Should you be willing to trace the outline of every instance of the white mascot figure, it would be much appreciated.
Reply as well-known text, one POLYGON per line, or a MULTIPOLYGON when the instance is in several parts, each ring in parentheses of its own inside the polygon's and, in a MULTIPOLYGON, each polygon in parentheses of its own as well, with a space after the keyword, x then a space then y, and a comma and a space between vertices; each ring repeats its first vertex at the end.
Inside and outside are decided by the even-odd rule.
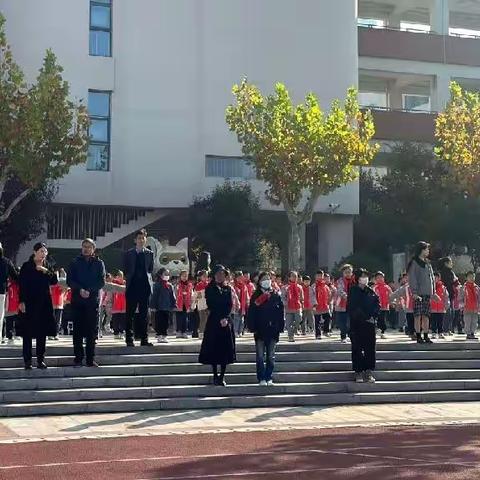
POLYGON ((161 268, 165 268, 169 270, 171 276, 179 276, 181 271, 185 270, 189 271, 188 244, 188 238, 184 238, 175 245, 169 245, 168 240, 160 241, 153 237, 147 237, 147 247, 152 250, 154 257, 154 274, 161 268))

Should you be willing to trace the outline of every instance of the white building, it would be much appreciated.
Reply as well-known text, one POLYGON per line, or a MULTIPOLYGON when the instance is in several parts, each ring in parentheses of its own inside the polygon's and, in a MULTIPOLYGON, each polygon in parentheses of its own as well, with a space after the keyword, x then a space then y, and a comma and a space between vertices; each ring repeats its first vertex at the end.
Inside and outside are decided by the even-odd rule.
MULTIPOLYGON (((349 86, 358 84, 363 102, 376 108, 377 136, 382 141, 405 139, 432 142, 434 112, 443 106, 448 97, 448 83, 452 77, 474 86, 480 77, 480 39, 453 37, 480 31, 480 2, 476 0, 407 0, 397 1, 311 0, 0 0, 0 10, 7 19, 7 35, 16 59, 31 80, 35 77, 47 48, 55 50, 74 97, 88 101, 92 120, 92 146, 88 164, 77 167, 62 181, 47 234, 50 247, 76 248, 85 234, 95 236, 101 248, 111 245, 141 226, 147 226, 190 205, 194 196, 206 194, 225 178, 247 178, 263 197, 264 186, 254 179, 239 157, 241 151, 234 135, 229 132, 225 122, 225 107, 233 101, 230 88, 244 76, 268 93, 276 81, 285 82, 295 101, 301 101, 307 91, 315 91, 326 109, 334 98, 343 98, 349 86)), ((306 242, 309 267, 330 266, 353 250, 353 217, 358 214, 358 183, 353 183, 318 201, 313 225, 309 226, 306 242)), ((264 197, 261 206, 266 210, 277 210, 264 197)))

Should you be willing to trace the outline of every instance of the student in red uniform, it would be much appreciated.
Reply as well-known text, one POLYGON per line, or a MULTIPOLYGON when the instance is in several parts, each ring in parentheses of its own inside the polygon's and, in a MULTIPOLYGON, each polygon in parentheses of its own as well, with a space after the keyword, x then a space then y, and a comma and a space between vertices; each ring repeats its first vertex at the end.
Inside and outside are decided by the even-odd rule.
POLYGON ((294 342, 295 338, 294 337, 300 326, 302 318, 302 313, 304 302, 302 286, 298 284, 298 273, 295 271, 291 271, 288 276, 289 281, 282 291, 282 298, 285 308, 286 324, 289 342, 294 342))
POLYGON ((315 284, 313 285, 314 299, 315 336, 317 340, 322 338, 322 327, 325 334, 327 334, 331 316, 331 311, 332 291, 325 281, 323 270, 319 270, 316 274, 315 279, 315 284), (327 322, 327 327, 324 326, 327 322))
POLYGON ((475 274, 472 270, 466 273, 466 283, 464 284, 463 291, 464 317, 465 332, 467 336, 466 340, 476 340, 477 338, 475 335, 478 324, 478 314, 480 307, 480 289, 475 282, 475 274))
POLYGON ((50 287, 50 291, 53 305, 55 318, 57 323, 57 335, 48 337, 49 340, 59 340, 58 336, 61 330, 63 313, 64 309, 65 295, 67 288, 66 286, 61 284, 60 282, 63 278, 64 282, 66 278, 66 273, 64 269, 61 269, 56 272, 59 279, 59 283, 50 287))
POLYGON ((341 341, 343 343, 347 343, 347 337, 350 327, 349 316, 347 310, 347 301, 349 290, 354 283, 353 266, 349 264, 346 264, 341 267, 342 277, 337 280, 336 287, 335 307, 337 327, 340 329, 341 341))
POLYGON ((8 286, 6 304, 5 318, 6 322, 6 336, 8 344, 14 344, 14 330, 16 335, 20 332, 15 331, 18 329, 19 300, 19 285, 15 280, 9 279, 8 282, 8 286))
POLYGON ((302 324, 302 335, 312 332, 314 329, 314 316, 313 309, 315 302, 315 295, 313 289, 311 285, 311 279, 308 275, 304 275, 302 279, 302 284, 304 303, 303 315, 302 324))
POLYGON ((435 282, 435 292, 438 298, 432 296, 430 309, 431 313, 432 333, 432 338, 435 338, 438 334, 438 338, 445 338, 443 331, 443 324, 445 315, 450 306, 449 294, 445 286, 441 280, 441 276, 439 272, 434 272, 435 282))
MULTIPOLYGON (((126 297, 125 292, 112 292, 112 305, 111 309, 114 338, 119 340, 123 339, 123 333, 125 332, 126 324, 126 297)), ((123 272, 119 270, 116 275, 111 282, 120 285, 126 285, 123 272)))
POLYGON ((256 285, 251 281, 251 277, 249 272, 243 272, 243 276, 245 285, 246 285, 250 300, 256 288, 256 285))
POLYGON ((170 273, 168 269, 161 267, 157 274, 150 303, 150 308, 155 314, 155 328, 157 335, 157 343, 168 343, 168 329, 171 313, 176 307, 176 300, 173 286, 170 282, 170 273))
POLYGON ((239 303, 238 308, 234 312, 233 319, 234 331, 235 337, 239 337, 243 333, 244 320, 246 316, 249 303, 250 299, 247 286, 244 281, 244 277, 242 271, 237 271, 234 276, 234 291, 238 297, 239 303))
POLYGON ((331 292, 331 299, 329 305, 330 318, 326 317, 324 319, 323 332, 326 337, 331 337, 331 330, 333 329, 334 317, 335 319, 334 312, 334 306, 337 290, 335 286, 329 273, 324 274, 325 283, 329 288, 331 292))
POLYGON ((194 302, 194 294, 193 283, 189 281, 188 271, 184 270, 180 272, 180 277, 176 289, 176 297, 177 303, 176 316, 177 338, 188 338, 187 332, 188 320, 188 316, 192 309, 194 302))
POLYGON ((382 339, 385 338, 385 332, 387 328, 386 321, 389 314, 390 306, 390 297, 393 292, 391 288, 385 281, 385 276, 383 272, 380 271, 375 274, 375 284, 373 289, 378 296, 380 301, 380 310, 378 320, 378 327, 380 330, 382 339))

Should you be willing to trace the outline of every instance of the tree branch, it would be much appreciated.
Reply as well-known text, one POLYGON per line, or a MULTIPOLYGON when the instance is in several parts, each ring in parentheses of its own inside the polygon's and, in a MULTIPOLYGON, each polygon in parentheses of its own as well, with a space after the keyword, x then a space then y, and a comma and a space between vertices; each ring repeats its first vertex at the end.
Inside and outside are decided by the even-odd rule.
POLYGON ((8 168, 4 168, 0 176, 0 199, 2 198, 5 188, 6 184, 8 180, 8 175, 9 173, 8 168))
POLYGON ((31 192, 31 188, 28 188, 22 192, 13 200, 0 217, 0 223, 2 223, 6 221, 9 217, 16 206, 31 192))
POLYGON ((318 199, 320 195, 320 190, 318 187, 314 187, 306 204, 300 216, 299 223, 309 223, 312 219, 313 214, 313 210, 318 199))

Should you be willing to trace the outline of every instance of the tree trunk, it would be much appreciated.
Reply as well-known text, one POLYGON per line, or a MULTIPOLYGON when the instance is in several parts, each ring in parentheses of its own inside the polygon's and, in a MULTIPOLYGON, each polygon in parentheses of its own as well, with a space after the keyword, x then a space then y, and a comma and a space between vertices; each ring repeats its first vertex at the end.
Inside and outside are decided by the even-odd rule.
POLYGON ((0 224, 3 223, 8 220, 10 216, 15 208, 17 206, 28 196, 31 191, 31 188, 27 188, 23 191, 8 205, 0 216, 0 224))
POLYGON ((289 248, 289 270, 293 270, 298 271, 301 269, 301 230, 303 226, 303 223, 299 223, 296 219, 294 222, 290 221, 289 248))

